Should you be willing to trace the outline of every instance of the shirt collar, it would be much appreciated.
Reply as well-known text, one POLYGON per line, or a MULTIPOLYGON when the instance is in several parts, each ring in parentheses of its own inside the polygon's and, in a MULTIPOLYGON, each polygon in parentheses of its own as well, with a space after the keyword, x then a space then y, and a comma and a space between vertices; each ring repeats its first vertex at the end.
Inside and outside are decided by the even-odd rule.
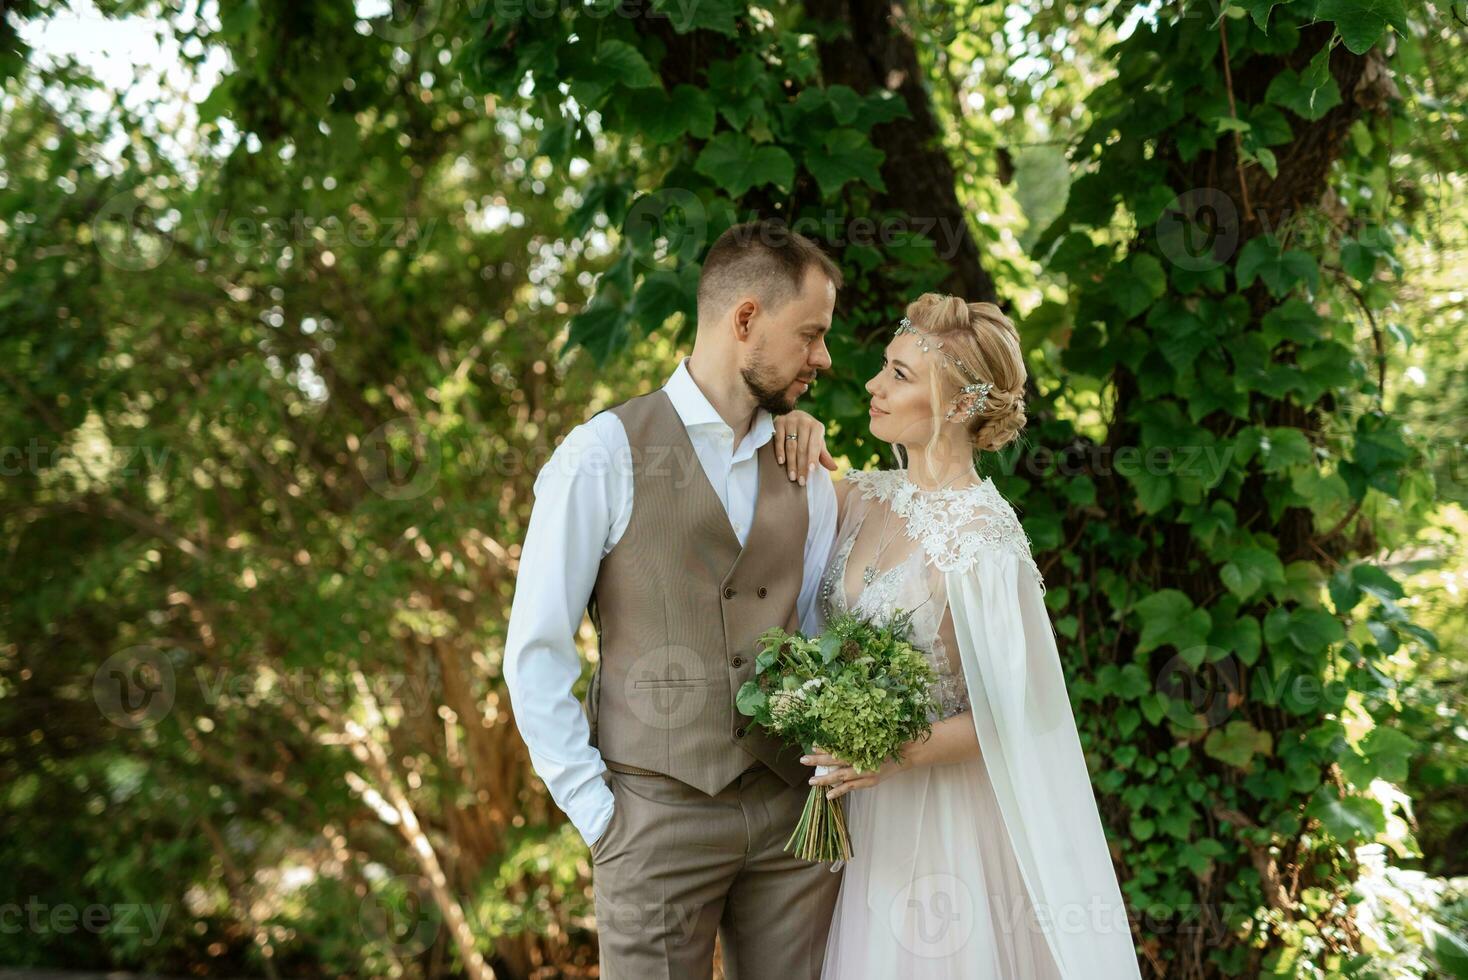
MULTIPOLYGON (((732 434, 732 430, 719 414, 693 378, 688 368, 688 359, 683 357, 667 382, 664 389, 686 428, 716 427, 732 434)), ((757 408, 750 431, 734 453, 735 460, 748 456, 768 442, 774 436, 773 417, 764 408, 757 408)))

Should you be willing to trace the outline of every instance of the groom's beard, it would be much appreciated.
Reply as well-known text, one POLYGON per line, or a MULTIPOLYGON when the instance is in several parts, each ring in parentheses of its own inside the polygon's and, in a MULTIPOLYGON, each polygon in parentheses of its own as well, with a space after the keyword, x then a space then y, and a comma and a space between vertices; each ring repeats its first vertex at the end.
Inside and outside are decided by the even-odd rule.
POLYGON ((760 349, 753 353, 750 364, 741 369, 741 375, 749 390, 754 396, 759 407, 776 416, 786 414, 795 409, 798 397, 787 394, 789 389, 796 380, 814 383, 814 373, 807 380, 803 375, 781 382, 776 372, 764 359, 760 349))

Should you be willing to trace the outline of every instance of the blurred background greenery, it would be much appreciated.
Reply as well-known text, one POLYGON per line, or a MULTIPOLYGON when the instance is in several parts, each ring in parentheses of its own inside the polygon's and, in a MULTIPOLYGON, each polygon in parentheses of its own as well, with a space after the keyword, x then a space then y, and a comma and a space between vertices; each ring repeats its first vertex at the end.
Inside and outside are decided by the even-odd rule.
POLYGON ((1462 146, 1468 67, 1462 5, 1253 0, 1216 7, 1133 4, 644 3, 353 3, 279 0, 0 2, 0 354, 5 588, 0 620, 0 966, 131 969, 200 976, 594 976, 597 951, 586 850, 529 768, 500 675, 505 626, 535 474, 563 434, 599 409, 660 384, 687 346, 699 248, 735 217, 806 218, 852 276, 831 343, 838 366, 811 401, 847 466, 891 465, 864 434, 862 384, 903 301, 930 287, 1003 302, 1027 338, 1033 431, 1021 455, 981 461, 1020 507, 1042 563, 1099 792, 1150 976, 1468 976, 1468 724, 1464 715, 1468 511, 1468 202, 1462 146), (1232 198, 1252 189, 1238 266, 1191 277, 1150 231, 1169 200, 1196 186, 1232 198), (1117 473, 1089 450, 1195 444, 1238 450, 1229 474, 1117 473), (1235 674, 1203 704, 1168 679, 1216 662, 1235 674), (1204 366, 1226 349, 1243 403, 1199 406, 1198 392, 1222 390, 1204 366), (851 240, 853 216, 897 221, 876 247, 851 240), (1161 160, 1219 171, 1190 185, 1151 174, 1161 160), (1297 678, 1344 687, 1339 700, 1277 693, 1297 678), (1244 369, 1261 325, 1293 340, 1244 369), (1315 355, 1291 331, 1309 328, 1344 353, 1315 355))

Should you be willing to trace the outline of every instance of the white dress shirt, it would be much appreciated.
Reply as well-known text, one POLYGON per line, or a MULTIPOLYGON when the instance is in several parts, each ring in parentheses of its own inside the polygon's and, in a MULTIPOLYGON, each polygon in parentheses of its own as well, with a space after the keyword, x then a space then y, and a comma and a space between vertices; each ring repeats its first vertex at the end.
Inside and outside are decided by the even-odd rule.
MULTIPOLYGON (((504 672, 519 731, 528 746, 534 770, 589 845, 599 838, 612 817, 613 795, 601 777, 606 768, 598 750, 590 745, 589 723, 571 690, 583 667, 574 642, 602 561, 620 539, 631 518, 634 487, 629 444, 621 420, 611 412, 602 412, 568 433, 537 477, 533 510, 522 549, 505 650, 504 672)), ((684 359, 663 387, 687 430, 700 465, 726 511, 741 546, 745 543, 754 516, 758 487, 758 450, 773 437, 773 418, 759 409, 749 431, 736 447, 732 431, 694 381, 684 359)), ((837 515, 834 488, 828 472, 818 464, 807 483, 808 527, 803 554, 804 572, 797 610, 803 626, 812 618, 820 579, 834 541, 837 515)))

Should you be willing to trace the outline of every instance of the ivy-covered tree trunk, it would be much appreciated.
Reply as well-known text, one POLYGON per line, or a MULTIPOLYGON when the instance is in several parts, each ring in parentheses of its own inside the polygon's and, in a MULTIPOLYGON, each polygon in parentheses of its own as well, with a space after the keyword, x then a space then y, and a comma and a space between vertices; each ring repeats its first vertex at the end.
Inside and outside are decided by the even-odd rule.
MULTIPOLYGON (((1070 276, 1075 319, 1064 369, 1108 382, 1112 409, 1103 445, 1042 474, 1039 485, 1076 501, 1055 540, 1068 544, 1049 574, 1066 584, 1054 608, 1074 638, 1075 696, 1093 705, 1087 741, 1104 771, 1097 773, 1152 976, 1174 978, 1273 975, 1348 963, 1358 942, 1347 898, 1355 870, 1349 845, 1383 830, 1393 804, 1370 793, 1376 776, 1401 779, 1411 741, 1391 727, 1382 675, 1372 664, 1404 640, 1435 644, 1395 606, 1401 587, 1370 563, 1372 530, 1361 509, 1369 491, 1390 498, 1407 455, 1397 426, 1376 408, 1376 372, 1362 363, 1380 347, 1355 330, 1357 301, 1368 311, 1388 297, 1373 271, 1391 247, 1382 228, 1390 202, 1365 195, 1353 174, 1373 165, 1375 133, 1390 132, 1394 88, 1378 38, 1401 18, 1345 3, 1274 4, 1264 0, 1220 13, 1194 3, 1115 48, 1119 76, 1087 101, 1097 118, 1074 163, 1091 170, 1075 182, 1067 209, 1040 244, 1053 270, 1070 276), (1121 255, 1095 241, 1119 204, 1138 229, 1121 255), (1378 725, 1361 743, 1348 738, 1347 699, 1363 703, 1378 725), (1359 619, 1355 611, 1368 594, 1376 601, 1359 619)), ((1068 442, 1066 427, 1057 423, 1053 445, 1068 442)))

